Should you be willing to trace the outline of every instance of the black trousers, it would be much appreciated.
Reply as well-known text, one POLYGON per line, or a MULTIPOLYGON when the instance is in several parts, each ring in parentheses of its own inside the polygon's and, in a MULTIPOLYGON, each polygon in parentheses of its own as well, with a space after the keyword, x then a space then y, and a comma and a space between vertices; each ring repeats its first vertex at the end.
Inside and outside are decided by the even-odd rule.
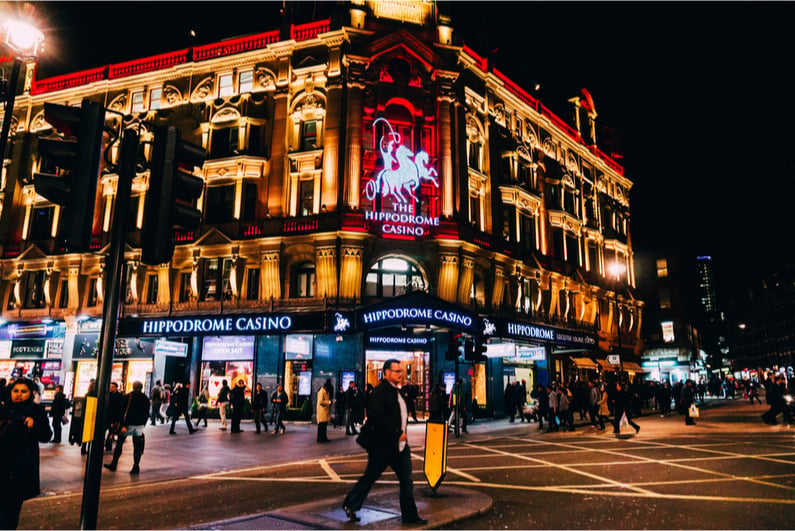
POLYGON ((327 430, 328 422, 318 422, 317 429, 317 442, 325 442, 329 441, 327 434, 327 430))
POLYGON ((24 501, 13 489, 2 489, 5 491, 0 497, 0 529, 11 530, 17 529, 22 506, 24 501))
POLYGON ((265 409, 253 409, 252 413, 253 413, 254 420, 257 434, 261 432, 261 428, 264 427, 264 431, 267 432, 268 430, 268 425, 267 421, 265 417, 265 409))
POLYGON ((414 497, 410 451, 408 443, 403 451, 391 457, 372 453, 368 454, 368 462, 365 471, 343 501, 343 505, 354 511, 359 511, 368 495, 371 488, 388 466, 394 471, 399 481, 399 495, 401 514, 404 520, 418 518, 418 513, 414 497))
POLYGON ((634 428, 636 431, 639 430, 639 426, 633 421, 629 409, 623 411, 617 408, 616 408, 615 412, 614 427, 614 433, 620 433, 620 422, 623 415, 626 414, 627 419, 630 426, 634 428))
POLYGON ((52 421, 51 423, 52 427, 53 435, 52 441, 59 443, 62 441, 62 421, 63 415, 56 417, 52 417, 52 421))

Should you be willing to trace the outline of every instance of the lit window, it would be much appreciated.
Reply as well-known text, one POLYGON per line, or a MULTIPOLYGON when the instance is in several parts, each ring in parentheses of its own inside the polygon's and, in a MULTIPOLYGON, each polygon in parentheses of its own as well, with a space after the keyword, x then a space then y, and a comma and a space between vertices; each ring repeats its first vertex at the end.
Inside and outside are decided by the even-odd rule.
POLYGON ((667 265, 667 260, 663 259, 656 260, 657 274, 658 278, 663 278, 668 276, 667 265))
POLYGON ((425 282, 419 270, 413 265, 405 260, 398 258, 386 258, 373 265, 366 277, 365 286, 365 295, 371 297, 385 298, 404 294, 413 291, 425 289, 425 282))
POLYGON ((239 74, 239 93, 244 93, 253 91, 253 71, 244 71, 239 74))
POLYGON ((131 113, 140 113, 146 111, 146 108, 144 102, 144 91, 143 90, 139 91, 132 92, 131 102, 132 100, 131 109, 131 113))
POLYGON ((161 107, 162 92, 162 88, 158 87, 159 88, 154 88, 150 90, 150 95, 149 99, 150 105, 150 109, 155 110, 160 109, 161 107))
POLYGON ((301 151, 317 149, 318 145, 317 134, 318 124, 316 120, 303 121, 302 127, 301 142, 301 151))
POLYGON ((224 74, 219 76, 219 97, 230 96, 234 94, 233 79, 232 74, 224 74))
POLYGON ((674 342, 675 338, 674 331, 674 323, 670 321, 661 322, 661 324, 663 337, 663 341, 667 343, 674 342))
POLYGON ((293 291, 293 297, 306 298, 315 296, 315 266, 311 263, 305 263, 296 269, 296 280, 293 291))
POLYGON ((315 182, 313 178, 312 180, 304 180, 300 181, 299 198, 299 206, 298 211, 300 216, 308 216, 314 214, 314 192, 315 182))

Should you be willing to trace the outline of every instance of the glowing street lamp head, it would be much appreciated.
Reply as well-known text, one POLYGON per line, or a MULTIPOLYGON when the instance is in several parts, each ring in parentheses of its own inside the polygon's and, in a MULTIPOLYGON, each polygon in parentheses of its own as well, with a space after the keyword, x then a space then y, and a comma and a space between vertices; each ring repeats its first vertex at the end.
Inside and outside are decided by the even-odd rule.
POLYGON ((4 22, 3 27, 6 34, 5 44, 21 58, 35 57, 37 53, 38 47, 44 39, 43 33, 33 26, 27 23, 17 20, 9 19, 4 22))
POLYGON ((617 262, 612 262, 608 267, 610 274, 617 279, 626 271, 626 267, 623 263, 617 262))

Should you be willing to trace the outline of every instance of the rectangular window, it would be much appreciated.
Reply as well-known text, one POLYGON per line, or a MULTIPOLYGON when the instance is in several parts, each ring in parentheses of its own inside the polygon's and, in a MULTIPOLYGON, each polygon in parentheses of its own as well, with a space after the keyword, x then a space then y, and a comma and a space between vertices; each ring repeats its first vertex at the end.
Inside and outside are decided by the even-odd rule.
POLYGON ((202 289, 200 295, 200 300, 205 301, 215 301, 220 300, 222 296, 228 296, 229 278, 231 271, 231 259, 215 258, 217 259, 206 259, 204 263, 202 279, 202 289))
POLYGON ((659 292, 659 304, 661 309, 671 309, 671 298, 670 289, 666 287, 662 287, 659 292))
POLYGON ((667 263, 667 259, 660 259, 656 261, 657 273, 657 278, 663 278, 668 276, 667 263))
POLYGON ((662 332, 664 342, 675 342, 674 326, 673 322, 669 321, 664 321, 666 322, 661 322, 662 332))
MULTIPOLYGON (((128 212, 127 229, 129 231, 135 230, 137 228, 138 213, 141 197, 140 195, 135 195, 130 198, 130 207, 128 212)), ((115 200, 113 202, 115 205, 115 200)), ((113 206, 111 204, 111 209, 113 206)))
POLYGON ((469 216, 470 222, 474 225, 479 229, 481 228, 481 198, 478 190, 474 189, 470 189, 469 196, 469 216))
POLYGON ((300 151, 313 150, 318 148, 317 131, 317 121, 313 120, 307 120, 302 123, 301 145, 300 147, 300 151))
POLYGON ((43 308, 46 304, 44 292, 44 284, 46 272, 43 270, 26 272, 25 281, 23 285, 23 308, 43 308))
POLYGON ((244 190, 242 214, 242 221, 254 221, 256 218, 257 190, 257 185, 254 183, 244 183, 244 190))
POLYGON ((149 108, 152 110, 156 110, 161 108, 162 104, 162 88, 158 87, 150 90, 149 95, 149 108))
POLYGON ((524 249, 529 250, 535 249, 535 225, 533 217, 523 213, 520 214, 521 232, 521 244, 524 249))
POLYGON ((158 274, 152 274, 147 276, 147 293, 146 304, 156 304, 158 301, 158 274))
POLYGON ((180 273, 180 289, 179 302, 189 302, 191 298, 191 273, 180 273))
POLYGON ((239 88, 238 92, 241 94, 251 92, 253 89, 253 71, 249 70, 247 71, 240 72, 239 77, 239 88))
POLYGON ((588 242, 587 248, 589 264, 589 271, 598 271, 598 261, 597 248, 596 243, 591 241, 592 242, 588 242))
POLYGON ((260 270, 257 268, 248 268, 247 271, 247 279, 246 300, 259 300, 260 284, 260 270))
POLYGON ((134 91, 131 96, 131 113, 139 113, 143 112, 147 110, 144 101, 144 93, 143 89, 138 91, 134 91))
POLYGON ((46 240, 52 237, 52 229, 54 213, 54 207, 50 206, 46 207, 38 207, 33 209, 30 226, 30 235, 28 239, 32 241, 46 240))
POLYGON ((238 151, 239 128, 235 124, 234 126, 217 129, 212 130, 210 153, 210 158, 218 158, 236 155, 238 151))
POLYGON ((205 222, 211 224, 226 223, 234 220, 234 211, 235 189, 235 185, 226 185, 224 186, 215 186, 206 188, 205 213, 205 222))
POLYGON ((480 160, 481 147, 479 143, 475 142, 470 142, 468 152, 468 161, 469 167, 480 171, 481 167, 480 160))
POLYGON ((97 306, 98 300, 98 293, 97 288, 98 278, 91 278, 89 284, 89 289, 86 307, 93 307, 97 306))
POLYGON ((218 92, 219 97, 223 97, 230 96, 234 94, 233 80, 233 76, 230 72, 229 74, 221 74, 218 79, 219 93, 218 92))
POLYGON ((298 211, 300 216, 306 216, 314 214, 314 180, 301 180, 299 186, 299 206, 298 211))
POLYGON ((58 308, 67 308, 69 303, 69 299, 68 280, 62 280, 60 283, 60 289, 59 287, 60 295, 58 308))
POLYGON ((579 264, 579 242, 577 238, 568 234, 565 235, 566 245, 566 261, 572 264, 579 264))
POLYGON ((247 145, 246 153, 266 157, 267 157, 267 147, 263 145, 263 134, 264 126, 256 124, 249 124, 248 130, 247 145))

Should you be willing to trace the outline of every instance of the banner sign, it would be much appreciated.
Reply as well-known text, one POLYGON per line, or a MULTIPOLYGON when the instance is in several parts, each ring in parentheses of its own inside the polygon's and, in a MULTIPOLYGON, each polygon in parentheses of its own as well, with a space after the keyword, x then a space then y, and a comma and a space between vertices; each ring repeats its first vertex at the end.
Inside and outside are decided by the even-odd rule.
MULTIPOLYGON (((275 314, 265 313, 210 315, 158 318, 125 318, 119 320, 119 334, 134 337, 179 337, 235 335, 264 335, 288 333, 299 331, 324 331, 329 318, 324 312, 290 314, 284 313, 275 314)), ((341 313, 331 316, 330 326, 334 327, 336 332, 347 332, 350 328, 350 319, 341 313)))
POLYGON ((574 331, 526 322, 499 318, 490 319, 484 335, 488 336, 502 337, 525 340, 530 342, 551 343, 558 346, 579 347, 586 349, 595 348, 598 343, 595 334, 590 334, 578 331, 574 331))

